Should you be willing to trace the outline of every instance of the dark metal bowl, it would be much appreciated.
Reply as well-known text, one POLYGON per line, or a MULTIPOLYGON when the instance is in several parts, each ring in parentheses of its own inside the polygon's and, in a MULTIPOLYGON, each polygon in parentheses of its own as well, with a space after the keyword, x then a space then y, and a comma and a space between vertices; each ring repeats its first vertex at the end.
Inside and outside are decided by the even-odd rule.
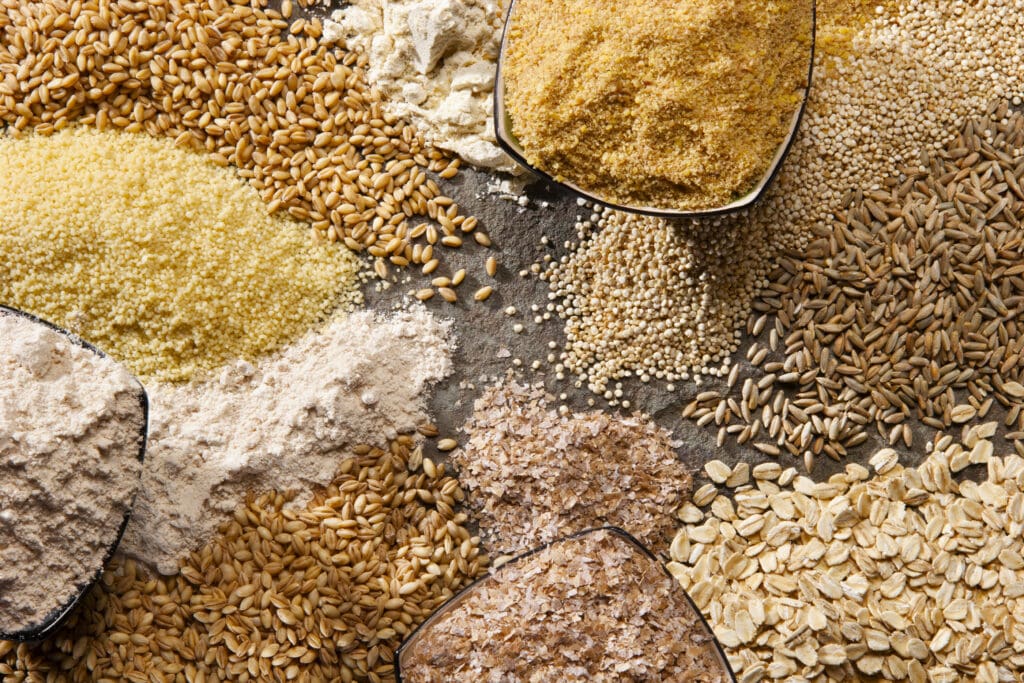
POLYGON ((765 173, 753 188, 741 197, 725 205, 697 210, 679 210, 648 206, 636 206, 620 204, 606 199, 566 180, 559 181, 549 174, 531 165, 526 158, 526 153, 513 131, 513 124, 505 105, 505 84, 501 66, 507 50, 510 20, 517 0, 510 0, 502 37, 494 88, 494 125, 496 140, 506 153, 524 168, 548 182, 565 188, 586 200, 623 212, 673 219, 685 218, 698 219, 733 213, 749 208, 762 198, 778 173, 795 140, 809 97, 813 73, 816 36, 816 0, 811 0, 811 36, 808 65, 807 82, 800 104, 792 116, 789 130, 765 173))
MULTIPOLYGON (((116 536, 104 556, 101 566, 91 578, 79 584, 75 593, 67 602, 54 610, 41 622, 29 628, 10 633, 0 631, 0 640, 23 642, 32 642, 44 639, 56 631, 64 622, 87 593, 96 583, 102 575, 105 567, 115 552, 129 521, 131 509, 129 505, 116 536)), ((68 330, 26 312, 0 304, 0 315, 14 315, 47 327, 65 336, 73 343, 94 353, 103 358, 109 358, 105 353, 68 330)), ((135 378, 138 389, 138 395, 143 418, 141 427, 139 452, 137 458, 139 462, 144 462, 149 418, 149 405, 148 396, 142 384, 135 378)))
MULTIPOLYGON (((670 574, 662 561, 637 539, 623 529, 613 526, 603 526, 586 530, 560 538, 519 554, 493 571, 500 574, 504 567, 509 566, 559 543, 579 538, 597 532, 609 532, 625 540, 661 566, 666 575, 672 578, 673 583, 685 598, 707 632, 711 636, 723 670, 734 683, 736 678, 722 647, 704 616, 689 595, 670 574)), ((401 669, 406 652, 433 623, 455 608, 470 595, 479 584, 490 579, 494 574, 490 573, 474 581, 446 602, 421 624, 400 644, 395 656, 395 669, 396 683, 402 683, 401 669)))

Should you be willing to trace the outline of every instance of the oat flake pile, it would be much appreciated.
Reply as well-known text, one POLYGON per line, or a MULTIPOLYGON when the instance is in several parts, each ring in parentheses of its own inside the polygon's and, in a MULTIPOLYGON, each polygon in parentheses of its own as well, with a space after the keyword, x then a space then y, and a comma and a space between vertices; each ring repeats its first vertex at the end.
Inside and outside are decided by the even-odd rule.
MULTIPOLYGON (((37 643, 0 642, 0 683, 394 682, 398 650, 422 622, 475 579, 488 587, 476 613, 441 623, 414 666, 423 679, 709 680, 679 662, 696 661, 708 643, 692 610, 667 609, 662 597, 689 592, 741 681, 1007 683, 1024 680, 1024 6, 1020 0, 818 0, 814 87, 790 156, 763 199, 749 211, 700 221, 664 221, 594 207, 547 183, 511 176, 490 119, 505 1, 500 0, 0 0, 0 300, 69 327, 140 377, 152 398, 149 451, 125 540, 97 584, 53 635, 37 643), (604 546, 538 556, 498 581, 511 555, 592 527, 624 527, 657 556, 654 561, 604 546), (558 607, 599 598, 591 619, 568 624, 558 607), (623 604, 593 588, 665 589, 623 604), (530 628, 526 641, 492 642, 493 626, 530 628)), ((586 118, 599 110, 623 118, 599 136, 624 190, 659 195, 635 170, 702 175, 685 143, 706 133, 727 147, 734 162, 772 130, 759 94, 786 99, 799 44, 749 61, 727 117, 712 113, 722 102, 693 101, 693 54, 719 58, 723 43, 765 49, 767 36, 724 36, 725 27, 780 29, 801 3, 680 3, 708 20, 691 24, 694 53, 671 53, 679 42, 652 14, 627 22, 570 0, 551 0, 576 28, 575 42, 537 56, 548 68, 514 74, 533 96, 531 128, 573 143, 561 113, 586 118), (660 103, 687 110, 663 127, 625 95, 642 89, 635 76, 660 63, 670 68, 660 103), (664 161, 613 154, 627 131, 682 152, 664 161), (584 92, 570 92, 583 61, 599 71, 584 92), (597 53, 583 34, 618 31, 597 53), (718 26, 724 34, 704 40, 696 27, 718 26)), ((0 480, 0 617, 25 606, 18 563, 37 550, 12 533, 13 502, 29 498, 15 473, 0 480)), ((69 530, 91 525, 76 509, 135 471, 117 467, 103 441, 61 491, 69 530)), ((0 392, 0 472, 20 472, 8 446, 17 431, 6 396, 22 396, 17 380, 0 392)), ((737 63, 701 58, 699 75, 712 79, 737 63)), ((54 595, 69 584, 55 569, 34 578, 54 595)))

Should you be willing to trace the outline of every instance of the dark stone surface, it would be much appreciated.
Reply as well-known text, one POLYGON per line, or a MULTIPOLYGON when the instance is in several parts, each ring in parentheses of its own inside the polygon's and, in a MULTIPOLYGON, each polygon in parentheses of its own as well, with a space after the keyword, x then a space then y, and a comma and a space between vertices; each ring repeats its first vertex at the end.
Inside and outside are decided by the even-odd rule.
MULTIPOLYGON (((618 411, 584 387, 576 388, 573 375, 560 382, 547 358, 550 353, 558 355, 564 343, 561 321, 555 315, 538 326, 530 307, 537 304, 542 312, 549 301, 547 284, 533 274, 522 278, 519 272, 549 255, 556 260, 566 253, 565 242, 574 238, 577 218, 591 212, 565 191, 538 183, 527 187, 528 204, 524 207, 511 199, 488 193, 486 185, 494 180, 487 174, 466 169, 442 188, 457 201, 465 214, 478 216, 481 228, 491 236, 495 246, 487 250, 470 241, 458 250, 442 249, 442 268, 428 278, 414 268, 392 275, 394 282, 385 292, 375 291, 376 283, 367 286, 367 299, 371 306, 389 308, 399 304, 409 291, 429 285, 431 276, 452 274, 460 268, 467 268, 467 280, 457 288, 461 300, 453 306, 437 297, 426 303, 431 311, 453 320, 458 343, 454 374, 436 387, 429 407, 442 435, 462 440, 460 429, 471 412, 473 401, 487 385, 511 370, 521 382, 542 382, 555 397, 565 393, 566 400, 553 402, 554 408, 564 403, 574 410, 601 409, 618 411), (472 293, 491 281, 482 268, 488 254, 496 255, 500 264, 494 296, 482 303, 472 301, 472 293), (505 315, 504 309, 511 305, 519 312, 513 316, 505 315), (542 362, 537 372, 530 368, 535 359, 542 362), (517 322, 525 327, 522 333, 512 331, 517 322), (517 368, 511 362, 518 357, 523 364, 517 368), (548 245, 542 244, 542 236, 548 236, 548 245)), ((707 382, 698 388, 692 381, 675 383, 675 391, 670 393, 662 380, 644 384, 634 379, 623 381, 623 397, 632 403, 628 412, 639 410, 650 415, 680 442, 680 459, 695 470, 709 459, 718 458, 731 465, 742 460, 754 464, 770 459, 748 445, 737 446, 731 436, 721 449, 715 445, 716 430, 681 418, 682 407, 700 391, 724 387, 724 382, 707 382)), ((826 478, 851 460, 863 462, 881 441, 872 428, 873 437, 842 464, 820 458, 813 472, 814 478, 826 478)), ((433 458, 444 461, 431 441, 424 450, 433 458)), ((803 468, 798 459, 784 456, 778 462, 803 468)), ((915 435, 915 445, 924 445, 927 430, 915 435)), ((748 339, 735 357, 742 360, 748 339)))

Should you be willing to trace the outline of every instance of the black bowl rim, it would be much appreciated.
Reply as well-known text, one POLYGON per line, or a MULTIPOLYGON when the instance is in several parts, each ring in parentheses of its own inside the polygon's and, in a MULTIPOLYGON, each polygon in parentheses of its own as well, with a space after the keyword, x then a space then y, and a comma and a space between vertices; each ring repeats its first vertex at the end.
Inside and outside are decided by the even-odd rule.
MULTIPOLYGON (((128 524, 136 496, 134 494, 118 531, 103 559, 100 567, 91 578, 80 584, 78 589, 70 600, 54 610, 38 625, 12 633, 0 632, 0 641, 27 642, 35 642, 45 639, 62 625, 93 586, 97 583, 120 543, 128 524)), ((0 315, 11 315, 23 318, 42 325, 65 336, 73 343, 113 362, 117 363, 104 352, 72 332, 49 321, 19 309, 0 304, 0 315)), ((129 373, 138 386, 138 394, 143 418, 139 451, 136 459, 140 462, 144 462, 147 443, 149 418, 149 398, 144 386, 133 374, 129 373)))
POLYGON ((496 68, 492 105, 494 134, 499 147, 519 165, 544 181, 565 189, 574 195, 586 201, 626 213, 670 219, 700 219, 735 214, 748 209, 762 199, 776 179, 797 137, 810 97, 813 80, 817 31, 817 0, 811 0, 811 39, 807 75, 807 83, 799 106, 794 114, 790 131, 777 152, 768 170, 752 191, 725 206, 699 210, 679 210, 625 205, 606 200, 571 183, 558 180, 548 173, 537 168, 525 159, 521 145, 515 140, 504 104, 504 81, 501 67, 507 44, 510 19, 517 0, 509 0, 508 7, 503 28, 496 68))
POLYGON ((612 525, 605 525, 587 529, 563 536, 523 552, 506 561, 502 565, 473 581, 440 606, 404 639, 396 650, 394 658, 394 672, 397 683, 402 683, 401 668, 401 660, 406 650, 416 639, 419 634, 440 618, 448 607, 463 598, 479 584, 491 578, 506 567, 545 550, 557 544, 581 538, 588 535, 600 532, 609 532, 628 542, 661 567, 662 571, 672 580, 675 587, 681 593, 711 637, 724 669, 733 683, 737 680, 723 648, 710 625, 687 591, 681 587, 668 570, 664 562, 630 533, 619 527, 612 525))

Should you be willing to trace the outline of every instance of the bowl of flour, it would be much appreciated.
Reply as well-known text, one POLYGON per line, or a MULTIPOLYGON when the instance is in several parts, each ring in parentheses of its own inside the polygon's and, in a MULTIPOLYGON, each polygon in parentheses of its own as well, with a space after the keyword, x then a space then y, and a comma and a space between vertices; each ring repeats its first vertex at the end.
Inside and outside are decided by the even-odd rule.
POLYGON ((38 640, 57 628, 101 574, 123 533, 139 484, 145 448, 149 403, 144 388, 129 372, 95 348, 70 333, 20 311, 0 306, 0 640, 38 640))

